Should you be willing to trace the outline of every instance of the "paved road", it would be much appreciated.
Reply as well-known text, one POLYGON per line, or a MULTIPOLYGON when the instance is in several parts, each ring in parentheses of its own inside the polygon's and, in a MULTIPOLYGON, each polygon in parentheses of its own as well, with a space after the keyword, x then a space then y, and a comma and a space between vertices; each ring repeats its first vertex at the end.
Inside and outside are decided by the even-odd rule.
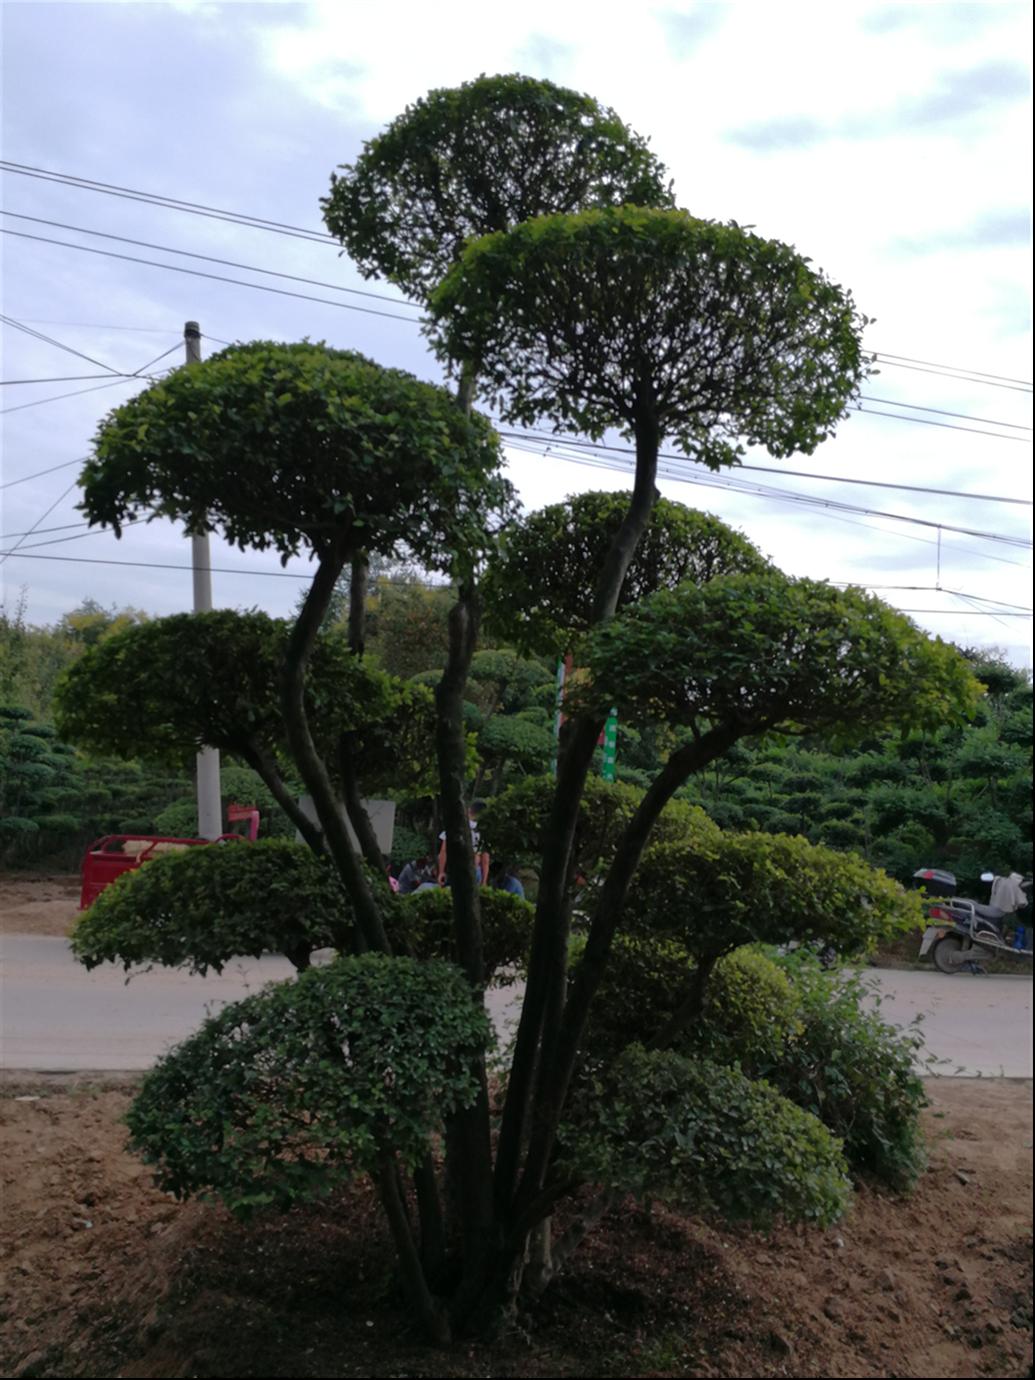
MULTIPOLYGON (((108 964, 89 973, 73 960, 65 939, 14 935, 0 941, 3 976, 0 990, 0 1063, 4 1068, 53 1071, 145 1069, 169 1046, 192 1032, 208 1012, 293 972, 286 960, 275 957, 235 962, 220 975, 201 978, 172 970, 143 971, 127 982, 121 969, 108 964)), ((941 1072, 1032 1077, 1032 981, 1027 977, 958 975, 950 977, 926 972, 888 971, 872 974, 879 984, 885 1019, 903 1025, 922 1012, 928 1048, 945 1061, 941 1072)), ((490 993, 490 1008, 498 1026, 506 1021, 511 992, 490 993)))

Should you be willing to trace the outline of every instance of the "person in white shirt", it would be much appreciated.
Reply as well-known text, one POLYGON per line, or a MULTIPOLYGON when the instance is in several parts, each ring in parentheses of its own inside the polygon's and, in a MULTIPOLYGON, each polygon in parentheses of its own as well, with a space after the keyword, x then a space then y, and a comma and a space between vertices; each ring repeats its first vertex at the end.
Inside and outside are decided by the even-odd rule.
MULTIPOLYGON (((487 884, 491 856, 480 848, 480 836, 477 826, 477 817, 483 802, 475 800, 469 806, 467 811, 475 862, 475 874, 479 885, 487 884)), ((438 880, 439 886, 447 885, 447 853, 446 834, 444 830, 440 835, 440 845, 438 859, 438 880)))

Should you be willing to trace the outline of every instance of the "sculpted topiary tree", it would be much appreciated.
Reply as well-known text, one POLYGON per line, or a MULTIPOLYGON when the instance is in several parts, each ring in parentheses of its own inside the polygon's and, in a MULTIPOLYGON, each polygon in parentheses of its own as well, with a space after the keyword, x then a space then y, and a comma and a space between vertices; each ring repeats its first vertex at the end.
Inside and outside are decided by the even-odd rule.
MULTIPOLYGON (((487 567, 482 584, 487 630, 539 655, 556 656, 570 651, 578 638, 593 625, 592 607, 593 587, 586 573, 599 570, 629 511, 628 496, 622 493, 587 492, 532 513, 521 524, 504 531, 487 567)), ((747 539, 714 517, 659 497, 651 508, 648 521, 624 577, 615 608, 622 609, 657 591, 689 581, 699 585, 720 574, 763 570, 769 564, 747 539)))
MULTIPOLYGON (((770 732, 934 722, 966 709, 970 683, 949 655, 877 601, 779 577, 735 533, 663 510, 636 577, 636 601, 621 605, 624 586, 652 520, 658 450, 665 438, 710 465, 730 464, 749 443, 782 457, 819 444, 853 399, 864 368, 853 302, 790 247, 680 212, 632 207, 572 211, 563 188, 578 187, 577 208, 629 196, 650 168, 641 144, 579 98, 525 99, 538 85, 508 78, 440 94, 410 112, 333 188, 329 213, 362 262, 421 295, 451 265, 429 302, 442 352, 461 381, 459 399, 363 359, 310 345, 237 347, 154 386, 108 418, 84 477, 86 514, 117 529, 130 517, 159 514, 222 531, 233 542, 314 556, 314 581, 282 650, 278 702, 287 752, 317 807, 322 845, 347 899, 357 955, 225 1011, 149 1076, 133 1115, 133 1137, 177 1194, 215 1189, 238 1212, 314 1194, 359 1171, 376 1179, 414 1311, 436 1339, 487 1325, 550 1275, 549 1224, 556 1204, 584 1184, 634 1188, 732 1217, 830 1221, 848 1201, 842 1153, 817 1119, 731 1068, 705 1068, 670 1050, 627 1049, 600 1073, 596 1122, 585 1114, 586 1084, 575 1079, 591 1006, 606 971, 640 859, 659 825, 659 848, 737 852, 701 814, 669 802, 683 781, 744 737, 770 732), (624 514, 601 503, 569 504, 562 521, 584 554, 582 567, 544 566, 543 647, 578 645, 580 666, 552 788, 537 781, 490 825, 504 831, 523 810, 541 842, 540 886, 529 943, 526 911, 480 910, 466 813, 465 690, 478 632, 480 570, 505 526, 498 604, 530 591, 527 560, 511 581, 506 562, 522 547, 492 431, 469 407, 478 379, 512 418, 629 432, 636 439, 636 483, 624 514), (450 943, 443 938, 444 901, 419 901, 408 923, 350 845, 334 766, 320 749, 335 697, 316 673, 321 624, 344 564, 403 553, 457 581, 444 671, 434 692, 438 784, 451 862, 450 943), (631 722, 669 724, 673 750, 648 790, 582 801, 598 732, 611 703, 631 722), (527 987, 496 1140, 487 1092, 483 992, 500 954, 522 963, 527 948, 527 987), (569 973, 573 881, 579 846, 595 868, 583 954, 569 973), (462 209, 501 203, 500 221, 460 224, 462 209), (496 232, 462 250, 465 236, 484 227, 496 232)), ((823 856, 801 859, 795 877, 805 891, 881 898, 851 918, 860 941, 912 915, 902 893, 823 856)), ((819 905, 801 915, 803 932, 825 938, 845 920, 819 905)), ((702 861, 673 907, 690 927, 702 861)), ((533 551, 551 522, 535 518, 525 548, 533 551)), ((354 618, 349 653, 358 658, 362 640, 354 618)))
POLYGON ((672 204, 664 168, 650 152, 646 142, 626 127, 616 114, 588 97, 547 81, 517 75, 482 77, 456 88, 433 90, 412 105, 375 138, 367 142, 355 163, 332 175, 330 193, 322 202, 325 222, 366 276, 384 276, 415 298, 424 301, 461 255, 468 241, 548 213, 630 203, 643 206, 672 204))
MULTIPOLYGON (((59 730, 91 752, 134 758, 141 750, 141 725, 147 725, 147 751, 154 757, 178 763, 206 744, 238 757, 258 773, 292 823, 315 850, 323 851, 322 829, 300 807, 283 774, 290 756, 280 694, 280 678, 292 625, 257 611, 216 610, 198 615, 175 615, 146 622, 92 647, 64 673, 56 688, 55 709, 59 730)), ((317 636, 309 658, 305 687, 307 722, 369 864, 380 867, 380 851, 360 802, 385 790, 427 790, 435 768, 433 696, 428 689, 396 680, 354 655, 342 630, 317 636)))

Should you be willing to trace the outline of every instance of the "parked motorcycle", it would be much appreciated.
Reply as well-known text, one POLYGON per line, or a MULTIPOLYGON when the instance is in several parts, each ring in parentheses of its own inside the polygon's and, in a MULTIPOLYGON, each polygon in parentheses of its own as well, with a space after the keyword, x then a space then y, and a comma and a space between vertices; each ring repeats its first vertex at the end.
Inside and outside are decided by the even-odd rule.
MULTIPOLYGON (((953 873, 937 869, 920 869, 913 875, 933 896, 925 905, 928 923, 920 946, 920 957, 930 953, 934 965, 941 973, 950 974, 975 970, 979 957, 996 954, 1002 957, 1021 959, 1032 957, 1030 931, 1020 914, 1021 905, 1010 911, 969 898, 955 896, 956 878, 953 873), (1017 928, 1012 942, 1007 941, 1006 928, 1009 923, 1017 928)), ((1032 882, 1031 876, 1018 881, 1013 888, 1014 900, 1030 906, 1032 882)), ((993 892, 1001 880, 986 872, 981 879, 993 884, 993 892)))

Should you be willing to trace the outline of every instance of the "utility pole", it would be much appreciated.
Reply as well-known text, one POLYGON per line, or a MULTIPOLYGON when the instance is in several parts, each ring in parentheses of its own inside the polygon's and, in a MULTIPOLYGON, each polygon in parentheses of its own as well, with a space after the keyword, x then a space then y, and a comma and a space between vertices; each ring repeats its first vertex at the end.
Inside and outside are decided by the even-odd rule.
MULTIPOLYGON (((223 833, 220 776, 220 761, 218 749, 203 747, 196 755, 196 771, 198 819, 198 836, 210 840, 218 838, 223 833)), ((196 613, 209 611, 213 608, 209 534, 192 535, 193 608, 196 613)), ((201 334, 199 324, 189 320, 184 327, 185 355, 187 366, 201 361, 201 334)))

